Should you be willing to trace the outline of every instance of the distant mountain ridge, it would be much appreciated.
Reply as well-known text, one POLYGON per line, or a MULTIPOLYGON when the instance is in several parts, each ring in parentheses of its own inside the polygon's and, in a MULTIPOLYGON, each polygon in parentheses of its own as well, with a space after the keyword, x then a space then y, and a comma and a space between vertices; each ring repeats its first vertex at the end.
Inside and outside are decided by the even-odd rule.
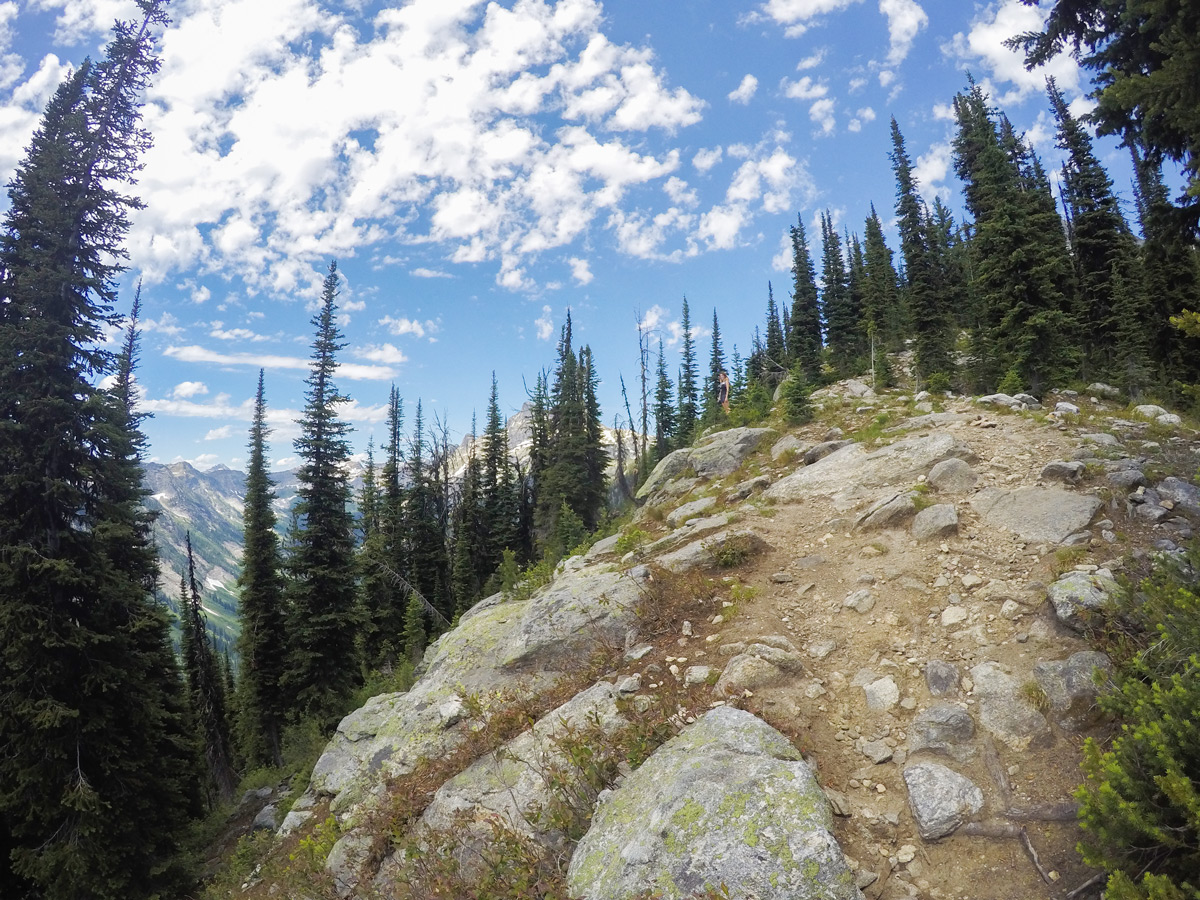
MULTIPOLYGON (((166 464, 153 462, 144 464, 144 483, 149 495, 146 505, 157 514, 154 530, 161 563, 160 588, 163 599, 177 611, 180 574, 186 570, 185 537, 190 530, 196 571, 209 624, 219 649, 231 648, 239 632, 237 583, 242 553, 243 502, 246 474, 221 464, 204 471, 183 460, 166 464)), ((532 441, 532 407, 528 402, 505 423, 510 454, 527 473, 532 441)), ((274 505, 281 537, 288 527, 299 484, 296 469, 271 473, 276 499, 274 505)), ((460 478, 465 468, 474 439, 468 434, 450 456, 451 478, 460 478)), ((615 458, 616 432, 603 428, 603 443, 611 457, 615 458)), ((352 472, 352 500, 356 503, 362 484, 362 470, 356 467, 352 472)), ((632 456, 631 442, 626 435, 626 454, 632 456)))

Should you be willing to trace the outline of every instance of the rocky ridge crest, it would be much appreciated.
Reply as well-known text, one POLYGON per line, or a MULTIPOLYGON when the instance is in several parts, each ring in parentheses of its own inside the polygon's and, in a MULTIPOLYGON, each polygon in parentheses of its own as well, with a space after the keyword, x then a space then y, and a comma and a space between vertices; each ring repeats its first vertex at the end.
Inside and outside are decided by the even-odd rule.
POLYGON ((1093 875, 1078 860, 1072 800, 1083 737, 1106 728, 1093 702, 1109 662, 1082 637, 1091 611, 1116 589, 1117 575, 1137 575, 1153 552, 1172 552, 1200 520, 1200 491, 1182 474, 1196 471, 1196 436, 1173 421, 1126 408, 1100 390, 1048 400, 877 395, 853 381, 822 392, 819 422, 789 432, 732 428, 664 459, 638 495, 642 503, 630 527, 562 564, 552 582, 526 596, 487 598, 430 648, 413 690, 374 698, 342 722, 281 830, 308 829, 328 807, 341 832, 325 864, 341 897, 406 897, 406 851, 372 831, 391 782, 468 745, 481 722, 578 673, 590 656, 608 654, 599 678, 503 746, 466 764, 433 795, 408 834, 414 848, 449 828, 466 869, 501 829, 564 861, 573 898, 633 898, 650 889, 676 899, 725 884, 734 896, 804 897, 1058 898, 1093 875), (691 691, 670 739, 634 768, 623 760, 592 794, 559 757, 576 745, 561 739, 585 728, 589 745, 602 745, 665 693, 676 688, 691 691), (579 836, 549 828, 545 814, 564 783, 587 803, 590 826, 579 836), (694 588, 662 632, 647 627, 647 596, 672 577, 694 588))

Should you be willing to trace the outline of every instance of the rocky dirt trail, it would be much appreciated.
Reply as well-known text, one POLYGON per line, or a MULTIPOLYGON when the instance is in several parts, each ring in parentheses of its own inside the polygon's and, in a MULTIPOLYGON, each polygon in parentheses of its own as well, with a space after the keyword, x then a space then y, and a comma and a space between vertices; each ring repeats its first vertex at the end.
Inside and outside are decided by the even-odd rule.
MULTIPOLYGON (((704 494, 717 499, 702 515, 731 511, 734 527, 760 535, 767 548, 727 571, 725 587, 678 639, 673 655, 645 657, 628 670, 661 679, 664 667, 706 664, 719 671, 731 658, 769 644, 800 664, 748 668, 743 679, 727 669, 717 690, 791 735, 814 762, 837 815, 836 832, 867 898, 1061 898, 1096 874, 1082 865, 1074 848, 1080 834, 1070 809, 1084 739, 1105 727, 1061 727, 1035 675, 1036 664, 1063 660, 1091 648, 1081 635, 1059 622, 1046 598, 1048 585, 1066 571, 1121 570, 1122 560, 1143 559, 1152 542, 1188 529, 1180 519, 1174 533, 1152 528, 1110 483, 1106 471, 1150 468, 1191 460, 1183 476, 1195 471, 1195 444, 1189 435, 1130 420, 1124 406, 1098 398, 1069 396, 1078 413, 1028 415, 959 398, 939 401, 937 415, 903 397, 850 398, 842 385, 816 423, 794 430, 797 450, 755 455, 746 468, 720 482, 701 480, 675 499, 659 494, 660 512, 638 516, 653 538, 671 533, 661 514, 704 494), (942 466, 968 478, 899 482, 865 497, 815 493, 796 502, 763 502, 761 487, 795 472, 801 454, 820 441, 857 434, 866 436, 866 449, 902 438, 942 435, 956 440, 969 465, 942 466), (1076 496, 1096 497, 1090 530, 1056 541, 1025 538, 986 516, 991 492, 1064 488, 1076 496), (978 787, 983 807, 968 801, 961 817, 977 823, 937 840, 922 840, 921 831, 939 827, 915 820, 904 772, 922 761, 946 767, 978 787), (953 506, 958 528, 921 540, 912 535, 912 509, 875 528, 860 522, 874 499, 905 492, 916 487, 915 507, 953 506), (734 502, 750 485, 755 490, 748 502, 734 502)), ((935 792, 953 779, 941 769, 931 769, 935 792)))

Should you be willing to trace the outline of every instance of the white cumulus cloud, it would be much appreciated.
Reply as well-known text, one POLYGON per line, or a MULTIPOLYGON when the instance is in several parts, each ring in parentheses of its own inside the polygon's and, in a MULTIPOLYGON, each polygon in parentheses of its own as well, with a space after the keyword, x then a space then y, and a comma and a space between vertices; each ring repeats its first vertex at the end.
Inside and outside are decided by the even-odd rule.
POLYGON ((546 305, 542 307, 542 315, 534 322, 538 339, 544 341, 548 341, 552 336, 554 329, 554 325, 552 315, 552 310, 550 306, 546 305))
POLYGON ((890 42, 887 65, 898 66, 907 56, 917 34, 928 25, 928 17, 921 5, 913 0, 880 0, 879 7, 881 13, 887 18, 890 42))
POLYGON ((733 91, 728 94, 728 99, 732 102, 747 105, 756 92, 758 85, 758 79, 751 74, 747 74, 743 78, 738 87, 733 91))

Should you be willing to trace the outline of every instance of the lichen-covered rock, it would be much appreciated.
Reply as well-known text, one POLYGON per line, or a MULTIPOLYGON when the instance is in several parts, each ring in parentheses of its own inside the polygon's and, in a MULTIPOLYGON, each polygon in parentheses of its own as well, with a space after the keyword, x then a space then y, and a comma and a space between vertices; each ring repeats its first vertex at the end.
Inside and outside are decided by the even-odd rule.
POLYGON ((772 441, 778 437, 778 432, 769 428, 740 427, 714 433, 692 448, 689 463, 699 477, 723 478, 736 471, 750 454, 766 441, 772 441))
MULTIPOLYGON (((308 792, 314 800, 330 799, 330 810, 342 820, 353 819, 355 807, 371 798, 387 778, 409 773, 421 758, 439 758, 460 745, 471 723, 448 713, 446 703, 471 691, 494 702, 504 692, 527 695, 548 687, 601 644, 620 647, 637 616, 642 579, 649 573, 641 566, 625 574, 594 566, 562 575, 528 599, 506 602, 498 595, 481 602, 427 650, 421 676, 409 692, 378 695, 344 718, 314 768, 308 792)), ((295 828, 304 818, 288 816, 284 827, 295 828)))
POLYGON ((910 484, 943 459, 954 457, 962 459, 972 458, 970 449, 947 434, 906 438, 871 452, 859 444, 849 445, 779 480, 766 491, 765 497, 782 502, 793 502, 816 496, 841 497, 848 499, 874 488, 905 483, 910 484))
POLYGON ((668 526, 674 529, 686 521, 700 516, 716 504, 716 497, 710 496, 691 501, 682 505, 670 513, 666 519, 668 526))
POLYGON ((516 737, 494 753, 487 754, 441 786, 421 817, 418 834, 430 831, 454 834, 454 854, 462 871, 471 873, 496 823, 549 849, 561 847, 566 836, 538 818, 539 810, 547 808, 559 790, 577 791, 584 782, 584 773, 569 761, 568 736, 587 729, 588 741, 602 740, 628 724, 616 707, 618 692, 610 683, 599 682, 540 719, 533 728, 516 737))
POLYGON ((568 873, 569 895, 586 900, 631 900, 653 891, 667 900, 679 900, 707 887, 736 886, 738 895, 787 900, 862 900, 851 871, 832 834, 832 813, 811 769, 784 736, 747 712, 720 706, 663 746, 598 806, 591 827, 576 847, 568 873))
POLYGON ((1110 574, 1103 570, 1095 573, 1075 572, 1066 573, 1052 584, 1047 591, 1048 598, 1059 621, 1073 630, 1082 631, 1089 616, 1102 608, 1119 593, 1120 588, 1110 574))
POLYGON ((971 498, 970 503, 988 527, 1007 529, 1025 540, 1059 543, 1071 535, 1085 529, 1102 503, 1098 498, 1055 488, 1028 487, 1011 491, 995 488, 987 488, 971 498))
POLYGON ((1099 723, 1106 716, 1096 703, 1102 685, 1111 675, 1113 667, 1107 655, 1098 651, 1083 651, 1071 655, 1068 659, 1059 661, 1043 661, 1035 665, 1033 675, 1045 695, 1051 716, 1062 729, 1073 732, 1083 731, 1099 723))
POLYGON ((909 804, 922 839, 926 841, 935 841, 950 834, 984 806, 982 790, 969 779, 946 767, 935 763, 922 762, 907 767, 902 771, 909 798, 909 804))

